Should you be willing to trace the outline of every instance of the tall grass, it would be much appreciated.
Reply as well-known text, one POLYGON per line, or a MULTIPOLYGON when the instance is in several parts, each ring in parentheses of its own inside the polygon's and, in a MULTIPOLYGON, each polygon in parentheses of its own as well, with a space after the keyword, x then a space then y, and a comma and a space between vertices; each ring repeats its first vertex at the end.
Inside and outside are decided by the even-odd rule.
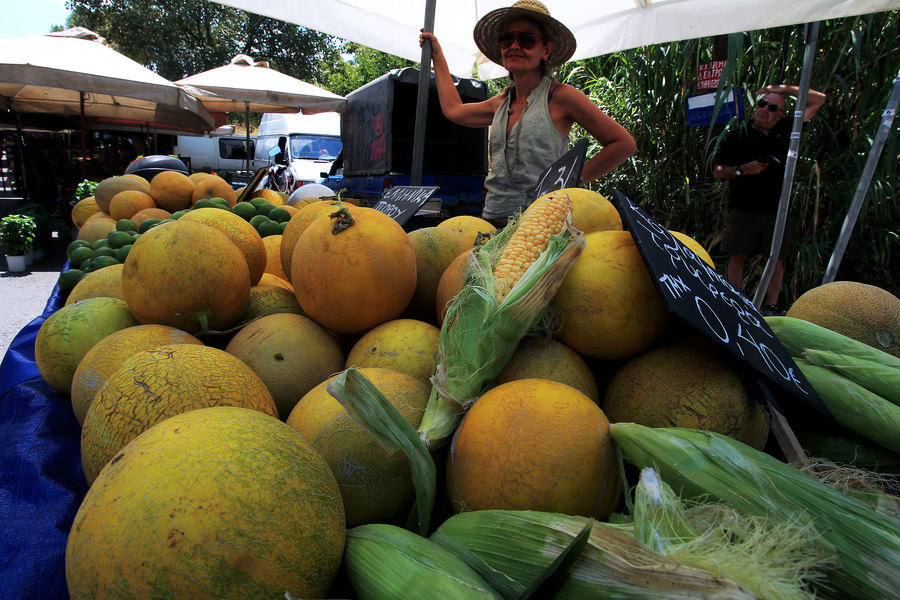
MULTIPOLYGON (((712 178, 715 149, 727 131, 726 126, 688 127, 684 105, 687 97, 700 92, 695 89, 698 65, 713 61, 713 39, 705 38, 630 50, 566 65, 560 77, 583 90, 630 131, 638 143, 638 152, 631 160, 595 186, 601 193, 616 187, 665 226, 691 235, 706 247, 723 273, 727 257, 719 248, 727 200, 727 183, 712 178)), ((783 291, 783 302, 789 305, 800 294, 820 284, 858 183, 900 66, 900 16, 896 11, 821 22, 810 86, 827 94, 827 102, 814 119, 804 125, 791 195, 792 242, 783 291)), ((895 121, 836 279, 859 281, 882 287, 900 297, 900 215, 897 125, 895 121)), ((723 89, 738 88, 749 113, 757 90, 769 83, 800 83, 805 47, 804 26, 799 26, 729 35, 723 89)), ((757 259, 748 270, 748 291, 755 288, 764 263, 757 259)))

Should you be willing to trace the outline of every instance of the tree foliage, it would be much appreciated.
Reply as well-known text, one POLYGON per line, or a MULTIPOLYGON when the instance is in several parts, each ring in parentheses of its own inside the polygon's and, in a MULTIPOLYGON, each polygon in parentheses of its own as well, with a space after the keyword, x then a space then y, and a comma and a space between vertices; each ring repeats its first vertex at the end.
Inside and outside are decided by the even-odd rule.
POLYGON ((419 65, 417 63, 352 42, 344 42, 339 50, 344 60, 337 63, 322 64, 324 87, 337 94, 345 95, 353 91, 393 69, 419 65))

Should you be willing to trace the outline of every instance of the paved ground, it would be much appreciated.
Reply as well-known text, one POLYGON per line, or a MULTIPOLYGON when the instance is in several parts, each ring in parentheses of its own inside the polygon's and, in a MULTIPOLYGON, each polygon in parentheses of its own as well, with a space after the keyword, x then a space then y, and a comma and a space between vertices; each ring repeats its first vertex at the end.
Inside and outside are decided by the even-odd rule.
POLYGON ((0 357, 4 356, 11 341, 20 330, 31 321, 42 314, 61 270, 66 262, 64 245, 58 244, 45 252, 45 258, 34 262, 25 272, 8 272, 5 255, 0 260, 0 317, 0 357))

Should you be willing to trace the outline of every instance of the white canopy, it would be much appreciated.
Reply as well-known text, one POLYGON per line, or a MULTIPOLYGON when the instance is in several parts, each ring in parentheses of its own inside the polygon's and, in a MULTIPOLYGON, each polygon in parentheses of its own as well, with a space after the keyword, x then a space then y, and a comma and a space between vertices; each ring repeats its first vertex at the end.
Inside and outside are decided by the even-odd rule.
MULTIPOLYGON (((889 10, 900 8, 899 0, 754 0, 748 3, 728 0, 542 0, 552 15, 570 28, 577 38, 577 49, 571 60, 588 58, 630 48, 736 32, 755 30, 889 10)), ((418 62, 422 58, 417 36, 424 22, 426 0, 247 0, 214 0, 220 3, 303 26, 418 62)), ((489 11, 512 4, 514 0, 436 0, 434 28, 454 75, 471 78, 474 65, 479 64, 478 77, 490 79, 505 75, 505 70, 490 62, 477 51, 472 35, 475 23, 489 11)))
POLYGON ((208 131, 215 128, 214 119, 196 99, 173 83, 105 45, 99 36, 91 36, 67 34, 0 39, 0 108, 21 113, 49 113, 85 117, 90 121, 116 119, 120 124, 127 122, 153 129, 168 129, 192 131, 208 131))
POLYGON ((328 111, 343 111, 348 103, 343 97, 270 68, 267 63, 254 61, 251 57, 241 54, 234 57, 229 64, 191 76, 176 82, 199 99, 210 112, 236 112, 273 113, 277 112, 310 114, 328 111))

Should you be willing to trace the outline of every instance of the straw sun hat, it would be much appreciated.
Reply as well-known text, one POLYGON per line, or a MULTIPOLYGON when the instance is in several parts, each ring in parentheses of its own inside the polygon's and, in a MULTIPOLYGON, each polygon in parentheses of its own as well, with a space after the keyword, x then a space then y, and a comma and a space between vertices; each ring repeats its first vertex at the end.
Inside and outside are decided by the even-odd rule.
POLYGON ((576 48, 576 40, 571 31, 559 21, 551 17, 549 11, 545 5, 537 0, 519 0, 510 7, 497 9, 488 13, 477 22, 474 29, 474 39, 478 47, 485 56, 498 65, 502 63, 502 56, 497 37, 511 20, 525 18, 539 23, 548 30, 554 44, 554 49, 548 61, 550 67, 555 67, 563 64, 570 59, 576 48))

